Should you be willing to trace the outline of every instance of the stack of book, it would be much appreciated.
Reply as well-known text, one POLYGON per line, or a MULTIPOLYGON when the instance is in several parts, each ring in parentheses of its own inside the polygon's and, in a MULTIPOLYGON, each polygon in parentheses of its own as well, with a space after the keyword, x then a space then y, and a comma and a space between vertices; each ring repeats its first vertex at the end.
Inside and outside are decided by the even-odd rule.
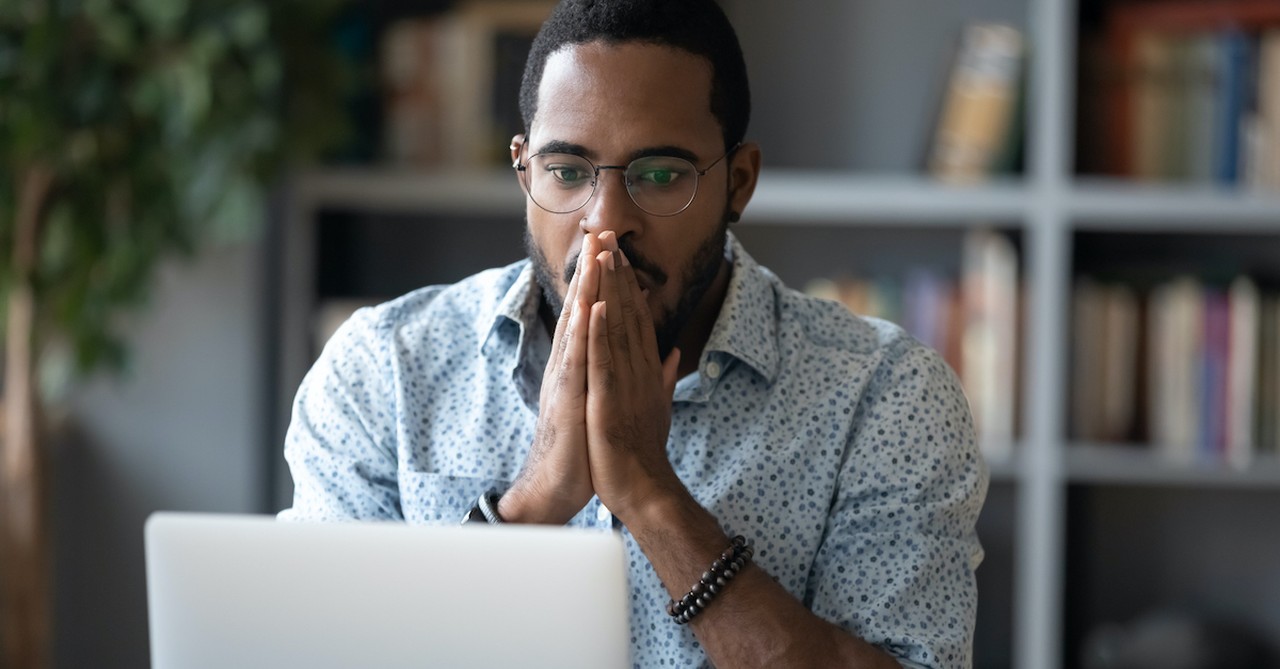
POLYGON ((1226 286, 1210 285, 1191 277, 1181 277, 1159 285, 1144 295, 1128 284, 1105 284, 1088 277, 1077 280, 1073 298, 1071 432, 1076 439, 1093 442, 1145 441, 1171 460, 1187 463, 1223 463, 1242 468, 1248 466, 1259 452, 1280 452, 1280 296, 1262 293, 1251 278, 1240 276, 1226 286))
POLYGON ((1087 157, 1113 175, 1141 180, 1211 183, 1260 189, 1280 189, 1280 4, 1269 0, 1188 1, 1114 5, 1109 14, 1105 39, 1085 46, 1085 63, 1090 64, 1082 82, 1083 113, 1094 116, 1080 128, 1083 134, 1100 133, 1099 138, 1082 137, 1083 147, 1106 152, 1106 157, 1087 157))
POLYGON ((979 228, 970 231, 964 240, 960 273, 949 275, 931 267, 911 267, 902 274, 858 278, 846 276, 815 280, 805 287, 809 294, 840 302, 854 313, 895 322, 919 341, 938 351, 959 376, 971 406, 979 439, 987 456, 1001 458, 1010 455, 1016 432, 1018 403, 1019 307, 1021 300, 1017 251, 1011 241, 1000 232, 979 228))
POLYGON ((390 163, 416 167, 481 167, 511 164, 508 147, 512 136, 523 129, 517 102, 520 82, 532 40, 554 4, 543 0, 465 0, 443 14, 403 19, 389 27, 380 38, 379 68, 384 101, 383 152, 390 163))

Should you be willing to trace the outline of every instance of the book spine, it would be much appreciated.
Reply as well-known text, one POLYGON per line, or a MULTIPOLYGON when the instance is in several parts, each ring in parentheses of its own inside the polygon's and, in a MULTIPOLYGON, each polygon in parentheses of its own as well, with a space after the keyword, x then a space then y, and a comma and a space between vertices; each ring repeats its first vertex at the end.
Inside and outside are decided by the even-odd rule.
POLYGON ((1198 443, 1201 460, 1205 462, 1216 462, 1221 460, 1225 447, 1226 425, 1226 411, 1228 394, 1227 375, 1227 362, 1229 342, 1229 307, 1226 295, 1220 291, 1211 290, 1206 294, 1204 313, 1203 375, 1199 395, 1199 408, 1201 417, 1198 443))
POLYGON ((1259 119, 1261 126, 1260 153, 1260 184, 1262 188, 1270 190, 1280 189, 1280 29, 1268 30, 1263 36, 1260 47, 1258 80, 1259 112, 1259 119))
POLYGON ((989 455, 1004 456, 1011 450, 1014 427, 1014 397, 1017 392, 1016 373, 1018 281, 1017 255, 1012 243, 999 232, 979 229, 968 232, 963 245, 963 297, 965 318, 962 346, 962 382, 969 397, 979 438, 989 455))
POLYGON ((1227 402, 1227 434, 1225 447, 1227 463, 1237 468, 1245 468, 1250 464, 1255 450, 1254 417, 1258 401, 1257 390, 1259 311, 1259 296, 1257 288, 1248 277, 1238 277, 1229 288, 1229 328, 1227 402))
POLYGON ((1010 138, 1020 76, 1023 44, 1021 33, 1013 27, 1001 24, 977 23, 966 27, 950 80, 934 141, 929 167, 931 173, 943 180, 961 182, 978 181, 990 175, 1010 138))
POLYGON ((1219 61, 1221 85, 1218 89, 1218 102, 1215 108, 1215 123, 1214 180, 1221 185, 1234 185, 1240 182, 1241 124, 1246 110, 1249 43, 1247 36, 1239 30, 1229 29, 1218 36, 1221 57, 1219 61))

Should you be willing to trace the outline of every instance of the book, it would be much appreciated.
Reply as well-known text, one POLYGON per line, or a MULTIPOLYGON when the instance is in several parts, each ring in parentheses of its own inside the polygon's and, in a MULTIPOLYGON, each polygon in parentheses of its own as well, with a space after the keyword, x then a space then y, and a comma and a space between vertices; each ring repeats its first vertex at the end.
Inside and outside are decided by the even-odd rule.
POLYGON ((1226 101, 1221 90, 1225 84, 1226 54, 1222 35, 1207 32, 1189 35, 1183 42, 1183 70, 1180 74, 1181 96, 1184 111, 1181 119, 1175 118, 1174 132, 1185 136, 1184 151, 1180 157, 1181 163, 1175 166, 1175 174, 1193 183, 1210 183, 1214 181, 1215 171, 1221 160, 1217 154, 1223 151, 1218 135, 1222 122, 1218 117, 1226 112, 1226 101), (1177 128, 1178 119, 1183 123, 1177 128))
POLYGON ((1219 462, 1224 456, 1227 425, 1226 417, 1228 401, 1228 373, 1230 312, 1227 294, 1220 290, 1206 290, 1203 299, 1203 338, 1202 355, 1192 363, 1202 365, 1201 382, 1198 389, 1199 433, 1196 440, 1197 460, 1203 463, 1219 462))
POLYGON ((954 284, 932 268, 914 268, 909 270, 904 281, 902 296, 903 327, 924 344, 940 352, 945 352, 951 320, 950 314, 954 284))
POLYGON ((1082 277, 1076 281, 1072 294, 1071 355, 1071 411, 1070 432, 1075 439, 1086 441, 1096 441, 1101 439, 1101 406, 1099 388, 1104 382, 1105 375, 1102 351, 1104 334, 1100 326, 1104 313, 1105 289, 1090 277, 1082 277))
POLYGON ((1218 101, 1214 108, 1214 140, 1216 147, 1214 153, 1213 180, 1222 185, 1237 185, 1241 179, 1241 173, 1243 133, 1242 125, 1248 110, 1249 91, 1251 86, 1250 73, 1253 54, 1253 41, 1239 29, 1231 28, 1218 35, 1220 54, 1219 63, 1221 84, 1218 89, 1218 101))
POLYGON ((1078 440, 1102 442, 1123 442, 1129 439, 1134 426, 1136 409, 1138 364, 1137 357, 1140 315, 1136 293, 1131 287, 1122 284, 1104 285, 1088 277, 1078 279, 1073 293, 1072 352, 1072 433, 1078 440))
POLYGON ((974 23, 965 27, 949 80, 929 161, 929 172, 945 181, 963 183, 981 181, 992 174, 998 161, 1009 153, 1007 146, 1015 141, 1016 113, 1023 54, 1022 32, 1011 26, 997 23, 974 23))
POLYGON ((1201 394, 1203 370, 1204 291, 1199 281, 1192 277, 1180 277, 1172 282, 1156 287, 1151 294, 1149 313, 1147 373, 1148 377, 1148 431, 1157 451, 1170 460, 1186 463, 1194 461, 1197 442, 1200 438, 1201 394))
POLYGON ((1104 294, 1103 313, 1103 340, 1101 350, 1103 363, 1101 392, 1099 394, 1101 406, 1099 439, 1110 442, 1126 441, 1132 431, 1135 414, 1138 339, 1139 333, 1139 312, 1137 295, 1130 286, 1119 284, 1109 286, 1104 294))
POLYGON ((1132 176, 1145 181, 1157 181, 1176 176, 1173 165, 1176 160, 1175 150, 1181 145, 1173 115, 1175 110, 1180 109, 1173 83, 1176 77, 1178 43, 1174 37, 1162 32, 1147 31, 1137 34, 1133 40, 1132 105, 1130 111, 1129 125, 1132 129, 1133 161, 1127 172, 1132 176))
POLYGON ((1280 296, 1263 297, 1260 313, 1258 383, 1258 400, 1255 421, 1257 428, 1257 452, 1280 456, 1280 296))
POLYGON ((1017 331, 1019 295, 1017 251, 1009 239, 995 230, 979 228, 966 232, 962 254, 962 295, 964 316, 961 349, 961 380, 969 400, 979 440, 989 455, 999 458, 1010 454, 1014 437, 1015 401, 1018 390, 1016 363, 1018 350, 1017 331))
POLYGON ((1260 44, 1258 70, 1258 147, 1258 158, 1256 164, 1257 174, 1254 184, 1262 190, 1280 190, 1280 28, 1263 33, 1260 44))
POLYGON ((1251 463, 1256 449, 1255 416, 1259 401, 1258 392, 1260 295, 1256 284, 1247 277, 1242 276, 1235 279, 1228 290, 1229 336, 1227 379, 1225 458, 1229 465, 1243 469, 1251 463))
POLYGON ((384 114, 383 155, 392 164, 433 165, 443 163, 446 157, 444 149, 446 128, 445 117, 446 102, 437 62, 444 58, 446 21, 439 16, 400 20, 387 29, 380 43, 380 75, 383 91, 384 114))

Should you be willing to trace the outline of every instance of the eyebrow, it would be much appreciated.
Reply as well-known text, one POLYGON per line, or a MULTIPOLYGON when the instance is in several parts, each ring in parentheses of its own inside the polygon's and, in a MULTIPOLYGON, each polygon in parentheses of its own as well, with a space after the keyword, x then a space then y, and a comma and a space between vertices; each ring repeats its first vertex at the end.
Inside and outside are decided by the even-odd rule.
MULTIPOLYGON (((639 158, 655 156, 674 157, 682 158, 696 164, 699 158, 696 154, 685 148, 673 145, 662 145, 658 146, 647 147, 633 151, 627 159, 628 163, 639 158)), ((591 153, 585 146, 561 140, 551 140, 541 146, 534 154, 553 153, 562 153, 580 156, 589 158, 591 153)))

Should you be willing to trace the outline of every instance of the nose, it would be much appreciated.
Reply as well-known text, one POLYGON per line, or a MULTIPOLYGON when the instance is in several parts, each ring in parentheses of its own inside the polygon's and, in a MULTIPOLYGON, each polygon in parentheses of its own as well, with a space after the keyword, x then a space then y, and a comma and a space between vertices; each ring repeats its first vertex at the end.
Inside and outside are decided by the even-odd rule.
POLYGON ((583 233, 591 232, 597 235, 610 229, 620 238, 627 234, 638 233, 643 225, 644 213, 633 201, 627 189, 622 169, 609 167, 600 169, 597 186, 590 200, 584 208, 580 226, 583 233))

